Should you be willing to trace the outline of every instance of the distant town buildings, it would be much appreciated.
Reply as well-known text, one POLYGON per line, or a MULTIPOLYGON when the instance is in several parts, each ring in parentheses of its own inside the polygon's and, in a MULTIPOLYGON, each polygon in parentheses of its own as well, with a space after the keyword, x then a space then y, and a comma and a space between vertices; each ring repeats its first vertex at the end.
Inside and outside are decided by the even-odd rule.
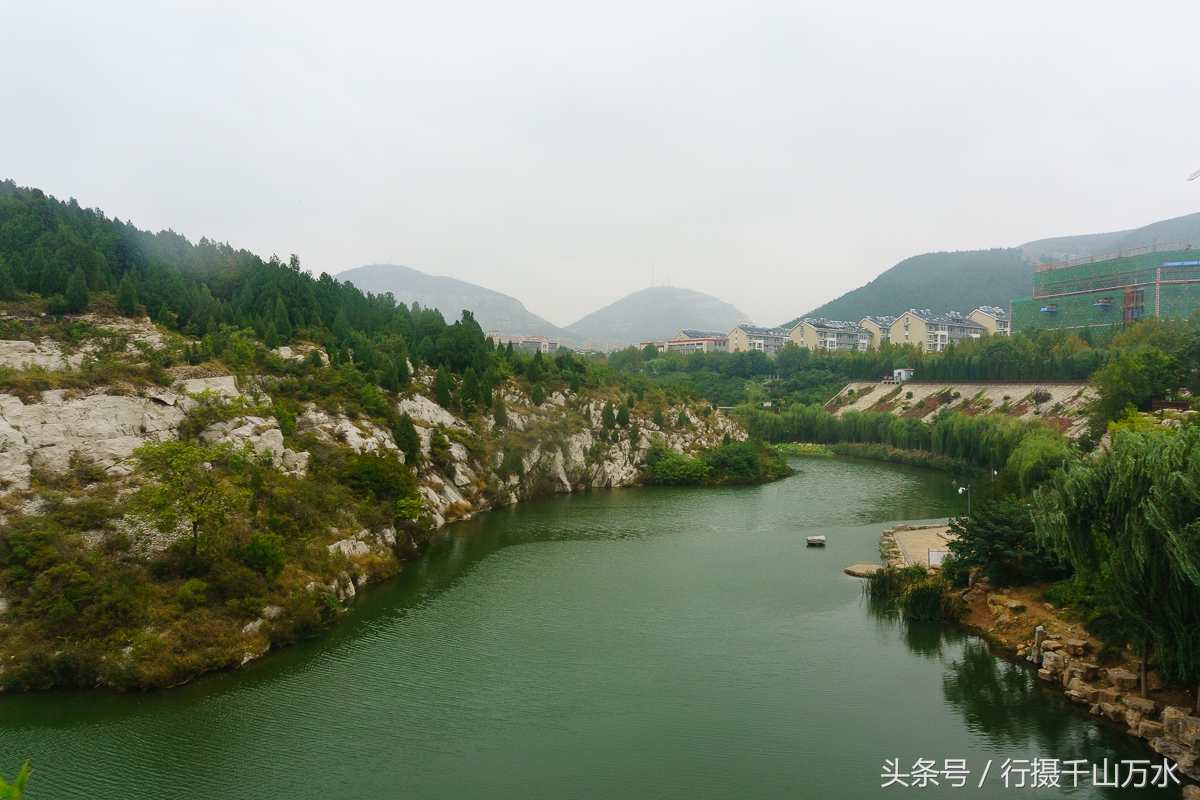
MULTIPOLYGON (((760 327, 747 324, 739 325, 729 332, 693 329, 681 330, 669 339, 639 342, 639 350, 653 345, 660 353, 687 355, 699 352, 762 352, 772 358, 789 343, 815 351, 865 351, 889 343, 900 345, 909 344, 924 352, 942 352, 949 345, 979 338, 985 334, 1007 336, 1011 333, 1010 315, 1000 307, 982 306, 966 315, 953 311, 937 314, 928 309, 921 310, 911 309, 898 317, 870 315, 857 322, 804 317, 791 327, 760 327)), ((563 346, 581 354, 605 354, 629 348, 629 342, 586 339, 577 348, 574 340, 536 335, 505 335, 493 328, 487 334, 501 347, 511 342, 514 348, 551 355, 563 346)))
POLYGON ((929 310, 909 310, 898 317, 891 327, 890 341, 894 344, 912 343, 920 350, 928 352, 943 352, 948 344, 957 344, 965 339, 976 339, 986 332, 984 326, 957 312, 952 311, 945 314, 936 314, 929 310))
POLYGON ((867 316, 860 321, 859 326, 871 334, 873 346, 877 347, 882 344, 890 342, 891 326, 897 318, 893 316, 867 316))
POLYGON ((841 350, 866 350, 873 346, 873 334, 856 323, 833 320, 808 318, 800 321, 789 331, 789 339, 799 346, 814 350, 836 351, 841 350))
POLYGON ((760 351, 772 357, 790 341, 788 329, 779 327, 773 328, 766 328, 747 325, 739 325, 728 334, 727 341, 728 352, 749 351, 760 351))
POLYGON ((1010 335, 1011 330, 1009 313, 1002 308, 990 306, 982 306, 969 313, 968 318, 981 325, 992 335, 1010 335))
POLYGON ((487 332, 487 336, 498 346, 506 346, 511 343, 514 349, 523 350, 529 352, 540 352, 544 354, 553 354, 561 347, 574 350, 575 344, 574 340, 565 337, 555 338, 549 338, 543 335, 513 335, 501 334, 497 329, 492 329, 487 332))
POLYGON ((670 339, 641 342, 639 347, 643 349, 648 345, 653 345, 662 353, 672 352, 687 355, 697 352, 728 352, 728 334, 718 331, 708 331, 693 329, 683 329, 670 339))

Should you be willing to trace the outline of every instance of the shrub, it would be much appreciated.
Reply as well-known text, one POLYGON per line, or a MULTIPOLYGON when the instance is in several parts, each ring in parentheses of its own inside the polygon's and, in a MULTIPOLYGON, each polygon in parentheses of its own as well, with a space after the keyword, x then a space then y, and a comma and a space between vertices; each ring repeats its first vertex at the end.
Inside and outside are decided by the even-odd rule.
POLYGON ((405 455, 408 464, 416 464, 420 456, 420 439, 410 415, 406 413, 400 415, 393 427, 393 435, 396 445, 405 455))
POLYGON ((671 449, 658 447, 653 449, 647 458, 647 474, 648 482, 664 485, 694 485, 702 483, 710 476, 711 469, 705 461, 688 456, 671 449))
POLYGON ((1056 555, 1041 544, 1035 534, 1033 516, 1030 508, 1018 500, 983 500, 975 503, 971 519, 960 518, 951 523, 951 528, 958 538, 949 544, 949 549, 959 564, 968 568, 979 567, 985 575, 1001 586, 1063 576, 1065 567, 1056 555))
POLYGON ((183 583, 176 594, 176 603, 185 611, 208 604, 207 594, 208 586, 202 579, 194 578, 183 583))
POLYGON ((514 475, 523 477, 525 470, 522 455, 517 449, 510 449, 505 452, 500 465, 497 470, 497 473, 500 478, 505 480, 514 475))
POLYGON ((239 560, 248 567, 264 574, 270 581, 283 570, 286 560, 282 537, 275 533, 256 531, 251 534, 245 546, 241 548, 239 560))

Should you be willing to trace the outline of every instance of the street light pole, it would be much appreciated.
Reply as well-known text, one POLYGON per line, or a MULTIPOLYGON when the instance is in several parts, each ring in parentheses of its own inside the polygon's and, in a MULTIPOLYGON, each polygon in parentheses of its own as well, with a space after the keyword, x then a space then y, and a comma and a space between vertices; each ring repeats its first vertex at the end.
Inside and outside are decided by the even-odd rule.
POLYGON ((968 508, 967 518, 969 521, 971 514, 971 485, 967 485, 958 489, 958 493, 961 495, 965 492, 967 496, 968 508))

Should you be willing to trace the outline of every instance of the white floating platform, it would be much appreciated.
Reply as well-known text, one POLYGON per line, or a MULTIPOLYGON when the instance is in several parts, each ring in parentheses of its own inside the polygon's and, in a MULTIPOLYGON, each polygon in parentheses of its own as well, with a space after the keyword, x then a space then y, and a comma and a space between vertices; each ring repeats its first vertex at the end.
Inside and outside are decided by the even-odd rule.
POLYGON ((826 544, 826 537, 822 534, 817 536, 810 536, 806 538, 806 544, 810 547, 824 547, 826 544))

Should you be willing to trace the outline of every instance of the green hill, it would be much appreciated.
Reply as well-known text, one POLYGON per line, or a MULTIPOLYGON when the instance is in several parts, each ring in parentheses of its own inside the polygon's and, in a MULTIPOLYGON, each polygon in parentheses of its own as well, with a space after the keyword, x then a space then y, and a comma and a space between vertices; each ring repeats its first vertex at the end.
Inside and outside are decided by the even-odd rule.
POLYGON ((929 253, 905 259, 869 283, 817 308, 803 316, 857 321, 868 315, 896 315, 912 308, 939 311, 957 310, 966 313, 981 305, 992 305, 1007 308, 1013 299, 1030 297, 1035 263, 1109 252, 1161 242, 1200 242, 1200 212, 1146 225, 1140 228, 1113 232, 1048 238, 1032 241, 1015 248, 997 248, 986 250, 929 253))
POLYGON ((567 330, 581 339, 588 338, 632 343, 667 338, 686 328, 727 332, 737 325, 751 321, 747 315, 732 305, 712 296, 684 288, 669 286, 658 286, 637 291, 568 325, 567 330))
POLYGON ((913 308, 940 311, 956 310, 966 313, 981 305, 994 305, 1007 308, 1012 298, 1028 296, 1032 285, 1034 262, 1019 248, 929 253, 905 259, 866 285, 845 294, 805 315, 857 321, 868 315, 897 315, 913 308))

